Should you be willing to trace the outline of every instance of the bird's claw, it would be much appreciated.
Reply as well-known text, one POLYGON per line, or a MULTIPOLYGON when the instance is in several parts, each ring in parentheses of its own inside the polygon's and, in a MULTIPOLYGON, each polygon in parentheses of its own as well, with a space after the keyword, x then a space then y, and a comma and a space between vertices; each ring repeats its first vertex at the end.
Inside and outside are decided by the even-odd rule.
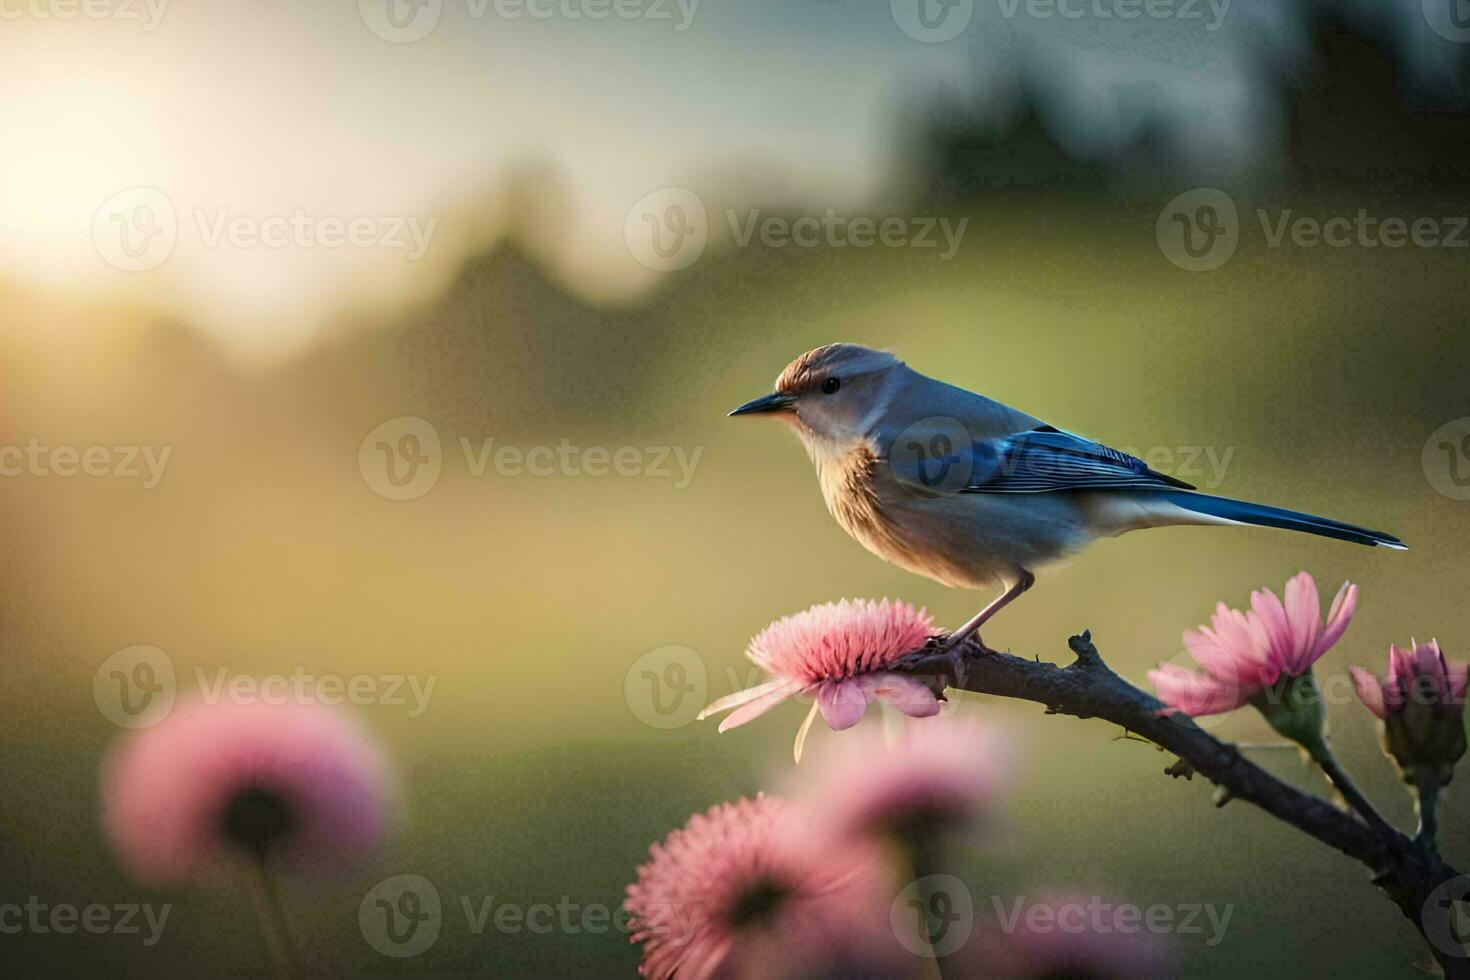
POLYGON ((998 652, 987 646, 976 633, 957 640, 951 635, 940 633, 928 637, 924 647, 899 659, 892 666, 900 668, 910 668, 936 657, 944 657, 948 662, 956 686, 964 688, 968 675, 968 645, 973 645, 981 656, 998 652))
POLYGON ((933 648, 933 653, 945 656, 949 663, 957 686, 961 688, 965 687, 968 674, 968 656, 967 645, 973 645, 981 655, 991 655, 997 652, 985 644, 979 635, 972 633, 967 637, 959 638, 940 636, 931 638, 930 644, 933 648))
POLYGON ((966 687, 967 669, 963 644, 956 644, 949 647, 947 655, 955 681, 955 686, 962 688, 966 687))

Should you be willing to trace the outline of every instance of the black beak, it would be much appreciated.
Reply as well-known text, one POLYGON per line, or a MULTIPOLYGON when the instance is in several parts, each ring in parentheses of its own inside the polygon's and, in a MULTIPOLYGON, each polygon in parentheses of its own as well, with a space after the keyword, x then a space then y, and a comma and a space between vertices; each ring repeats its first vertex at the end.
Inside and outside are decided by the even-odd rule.
POLYGON ((777 392, 755 399, 744 404, 729 413, 730 417, 749 414, 788 411, 795 405, 797 398, 793 395, 777 392))

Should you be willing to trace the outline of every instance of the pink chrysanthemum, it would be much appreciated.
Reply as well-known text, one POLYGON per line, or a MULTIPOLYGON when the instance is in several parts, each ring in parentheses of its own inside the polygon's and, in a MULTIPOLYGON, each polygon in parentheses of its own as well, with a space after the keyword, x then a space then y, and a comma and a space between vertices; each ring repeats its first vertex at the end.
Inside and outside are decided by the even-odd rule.
POLYGON ((1253 591, 1249 613, 1218 604, 1210 626, 1184 632, 1183 642, 1201 669, 1194 671, 1169 663, 1147 674, 1168 709, 1194 716, 1215 714, 1237 709, 1283 678, 1295 678, 1309 673, 1313 664, 1335 644, 1349 624, 1356 608, 1357 586, 1345 582, 1336 595, 1324 624, 1321 615, 1317 588, 1311 575, 1303 571, 1287 582, 1284 602, 1269 590, 1253 591))
POLYGON ((883 700, 912 717, 926 717, 939 712, 938 697, 928 685, 914 677, 886 670, 898 660, 922 647, 935 632, 931 616, 903 602, 860 600, 823 604, 774 622, 752 640, 746 655, 773 676, 770 681, 717 700, 704 709, 699 718, 735 708, 718 726, 721 732, 743 725, 799 692, 817 699, 797 736, 795 751, 798 762, 807 733, 818 710, 831 728, 839 731, 856 725, 873 699, 883 700))
POLYGON ((1355 690, 1363 704, 1380 720, 1385 720, 1392 714, 1398 714, 1412 700, 1454 711, 1462 710, 1466 700, 1467 664, 1447 662, 1436 641, 1432 640, 1427 644, 1421 645, 1411 641, 1411 649, 1407 651, 1391 644, 1388 676, 1381 681, 1374 675, 1357 667, 1350 667, 1355 690))
POLYGON ((633 929, 632 941, 644 944, 640 974, 658 980, 771 975, 761 964, 770 964, 772 956, 790 957, 891 941, 879 861, 872 851, 851 849, 817 859, 796 845, 797 810, 784 800, 760 796, 715 806, 652 846, 650 860, 639 868, 637 882, 629 886, 625 905, 633 929))
POLYGON ((819 758, 818 778, 806 787, 824 832, 839 841, 890 835, 906 840, 924 838, 943 830, 978 824, 990 812, 1012 769, 1011 751, 997 729, 968 719, 946 718, 920 725, 908 725, 891 746, 877 728, 840 741, 819 758))
POLYGON ((179 707, 159 725, 127 736, 108 759, 102 771, 103 824, 123 863, 140 879, 155 884, 183 881, 229 853, 301 868, 332 865, 376 845, 385 834, 393 782, 382 752, 348 716, 321 706, 193 702, 179 707))

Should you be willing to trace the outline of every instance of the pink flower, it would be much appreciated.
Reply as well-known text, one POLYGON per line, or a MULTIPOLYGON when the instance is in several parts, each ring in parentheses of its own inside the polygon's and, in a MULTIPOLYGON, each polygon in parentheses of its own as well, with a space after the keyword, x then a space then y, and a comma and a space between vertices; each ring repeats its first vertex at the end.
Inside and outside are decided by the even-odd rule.
POLYGON ((1386 720, 1390 714, 1399 714, 1411 699, 1455 709, 1463 709, 1466 699, 1467 665, 1463 663, 1450 664, 1445 659, 1436 641, 1421 646, 1412 640, 1409 652, 1391 644, 1388 676, 1382 681, 1367 671, 1354 667, 1349 667, 1355 688, 1362 703, 1380 720, 1386 720))
POLYGON ((759 796, 714 806, 651 847, 650 860, 641 867, 624 903, 633 929, 632 941, 644 944, 640 974, 657 980, 770 975, 764 966, 778 957, 789 967, 793 956, 852 950, 855 946, 890 945, 887 898, 876 853, 852 848, 818 855, 797 845, 802 818, 791 804, 776 798, 759 796))
POLYGON ((768 682, 715 701, 702 711, 699 718, 735 708, 718 726, 721 732, 743 725, 799 692, 817 699, 797 737, 794 754, 799 762, 806 735, 818 710, 832 730, 849 729, 861 719, 869 702, 877 698, 914 717, 927 717, 940 711, 938 697, 928 685, 913 677, 884 669, 923 646, 936 630, 927 612, 887 599, 880 602, 860 600, 823 604, 772 623, 752 640, 746 655, 773 676, 768 682))
POLYGON ((837 743, 819 758, 818 776, 803 787, 824 831, 837 841, 893 836, 910 841, 926 838, 939 831, 976 824, 990 813, 1013 768, 1013 752, 998 729, 967 719, 943 718, 921 725, 908 725, 890 747, 882 731, 875 729, 837 743))
POLYGON ((1447 785, 1452 779, 1454 767, 1466 753, 1467 743, 1464 721, 1467 681, 1467 664, 1447 662, 1435 640, 1425 645, 1411 643, 1410 652, 1392 645, 1388 676, 1382 681, 1358 667, 1350 668, 1357 694, 1367 708, 1382 722, 1380 733, 1383 750, 1395 762, 1405 783, 1422 787, 1447 785))
POLYGON ((1195 716, 1234 711, 1283 678, 1296 678, 1310 673, 1312 665, 1336 643, 1351 621, 1357 602, 1357 586, 1345 582, 1336 595, 1324 624, 1322 620, 1317 589, 1311 575, 1302 571, 1286 584, 1284 604, 1270 589, 1252 592, 1250 612, 1242 612, 1218 603, 1210 626, 1184 632, 1183 642, 1201 669, 1197 672, 1169 663, 1147 674, 1167 709, 1195 716))
POLYGON ((227 854, 281 862, 297 868, 334 864, 376 845, 386 833, 392 781, 386 760, 375 745, 349 717, 319 706, 195 702, 181 706, 157 726, 131 734, 114 748, 102 771, 103 824, 122 861, 137 878, 157 885, 187 879, 227 854))

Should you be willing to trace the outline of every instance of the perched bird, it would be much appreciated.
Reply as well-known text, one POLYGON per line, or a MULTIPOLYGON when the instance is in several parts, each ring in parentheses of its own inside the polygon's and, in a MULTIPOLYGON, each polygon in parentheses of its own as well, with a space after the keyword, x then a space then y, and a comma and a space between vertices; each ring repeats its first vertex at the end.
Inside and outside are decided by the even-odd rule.
POLYGON ((1256 525, 1302 531, 1366 545, 1405 550, 1403 542, 1390 535, 1325 518, 1196 492, 1194 486, 1149 468, 1142 460, 1044 423, 1030 415, 983 396, 922 375, 889 353, 838 342, 803 353, 779 374, 774 392, 739 406, 731 416, 765 415, 786 422, 799 436, 814 463, 826 505, 841 526, 871 552, 902 567, 956 588, 1000 588, 1002 593, 948 639, 951 652, 970 635, 985 649, 977 631, 997 612, 1032 586, 1036 568, 1080 551, 1097 538, 1139 529, 1171 525, 1256 525))

